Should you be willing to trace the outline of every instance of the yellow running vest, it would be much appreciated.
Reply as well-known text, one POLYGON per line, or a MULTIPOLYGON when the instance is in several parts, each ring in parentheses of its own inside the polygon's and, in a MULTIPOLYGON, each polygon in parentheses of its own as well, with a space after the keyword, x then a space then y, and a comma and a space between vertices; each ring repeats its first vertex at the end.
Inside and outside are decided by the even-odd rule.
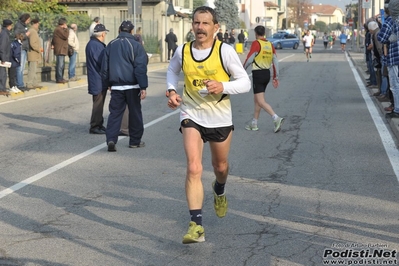
POLYGON ((254 59, 253 64, 253 70, 268 69, 270 69, 271 66, 273 61, 273 53, 272 46, 271 42, 262 40, 257 40, 259 43, 261 48, 259 53, 258 54, 254 59))
POLYGON ((193 42, 187 43, 183 46, 182 59, 182 68, 185 75, 185 82, 182 99, 184 103, 181 105, 182 115, 181 120, 188 118, 201 125, 209 128, 227 126, 232 125, 232 121, 230 96, 226 94, 214 94, 203 96, 199 95, 199 91, 206 88, 204 80, 215 80, 221 82, 226 82, 230 80, 230 76, 223 67, 223 63, 221 57, 221 50, 222 44, 219 40, 215 40, 208 56, 202 60, 198 60, 194 59, 191 48, 193 42))

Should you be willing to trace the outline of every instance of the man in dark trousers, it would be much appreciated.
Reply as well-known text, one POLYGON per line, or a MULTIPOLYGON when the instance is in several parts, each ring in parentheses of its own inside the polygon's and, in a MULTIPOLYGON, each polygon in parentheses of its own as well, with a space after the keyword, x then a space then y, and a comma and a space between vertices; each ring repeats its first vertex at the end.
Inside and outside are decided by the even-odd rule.
MULTIPOLYGON (((8 19, 4 19, 3 22, 2 29, 0 33, 0 59, 1 63, 9 62, 10 60, 11 45, 10 42, 10 32, 12 28, 12 21, 8 19)), ((5 67, 0 67, 0 95, 8 96, 10 94, 9 93, 6 88, 7 73, 5 67)))
POLYGON ((107 92, 107 87, 102 81, 100 73, 103 56, 104 51, 106 46, 104 43, 106 35, 108 31, 103 24, 96 24, 93 30, 93 33, 85 49, 86 59, 87 74, 88 84, 88 93, 92 95, 93 104, 91 117, 90 121, 90 125, 89 134, 105 134, 105 128, 103 125, 104 120, 103 115, 103 109, 106 96, 107 92))
POLYGON ((217 32, 217 37, 219 41, 223 42, 223 34, 222 29, 219 29, 218 34, 217 32))
POLYGON ((58 22, 58 26, 54 30, 52 43, 54 48, 54 54, 56 57, 56 71, 55 75, 56 79, 56 83, 60 83, 65 84, 63 83, 69 82, 68 81, 64 79, 65 59, 65 57, 68 53, 68 43, 69 31, 67 25, 67 20, 64 18, 60 18, 58 22))
POLYGON ((238 42, 244 44, 245 40, 244 30, 241 30, 240 33, 239 32, 237 39, 238 37, 238 42))
POLYGON ((120 131, 122 119, 127 104, 129 111, 129 148, 136 148, 144 147, 145 143, 141 141, 144 131, 144 129, 141 106, 141 100, 145 99, 148 85, 147 67, 148 59, 147 55, 142 45, 138 42, 134 40, 133 32, 134 26, 130 21, 123 21, 119 29, 119 33, 118 37, 110 42, 105 50, 102 62, 101 73, 102 79, 105 85, 111 88, 111 99, 109 105, 109 114, 106 132, 106 142, 108 146, 108 152, 116 152, 116 145, 120 131))
POLYGON ((174 54, 177 47, 177 37, 173 32, 173 28, 171 28, 166 36, 165 41, 167 43, 168 49, 168 61, 169 61, 171 57, 170 55, 172 51, 172 58, 174 54))
POLYGON ((224 34, 224 41, 225 43, 229 43, 230 41, 230 35, 227 29, 226 30, 224 34))

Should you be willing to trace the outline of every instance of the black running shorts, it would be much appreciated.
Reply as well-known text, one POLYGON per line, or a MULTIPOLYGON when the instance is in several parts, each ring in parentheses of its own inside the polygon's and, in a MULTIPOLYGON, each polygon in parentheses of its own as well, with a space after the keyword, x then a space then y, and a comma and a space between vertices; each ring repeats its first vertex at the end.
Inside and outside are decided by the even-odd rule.
MULTIPOLYGON (((226 127, 210 128, 206 128, 200 125, 189 119, 185 119, 181 121, 181 127, 187 128, 192 127, 198 130, 204 143, 208 141, 215 142, 222 142, 226 140, 230 133, 230 132, 234 130, 234 125, 233 125, 226 127)), ((180 132, 182 132, 181 128, 180 127, 180 132)))
POLYGON ((270 75, 270 69, 264 69, 260 70, 256 70, 252 71, 253 87, 253 93, 255 94, 265 92, 267 86, 270 81, 271 76, 270 75))

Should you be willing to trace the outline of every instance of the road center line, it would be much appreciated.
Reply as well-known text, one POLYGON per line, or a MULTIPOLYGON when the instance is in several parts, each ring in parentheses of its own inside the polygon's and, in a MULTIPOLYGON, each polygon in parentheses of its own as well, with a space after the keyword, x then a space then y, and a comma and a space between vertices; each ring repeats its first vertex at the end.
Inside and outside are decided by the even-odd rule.
POLYGON ((285 57, 277 61, 282 62, 284 60, 289 58, 295 56, 295 54, 291 54, 291 55, 285 57))
POLYGON ((378 131, 388 157, 394 172, 397 178, 399 183, 399 151, 396 146, 395 142, 386 124, 383 120, 370 96, 359 75, 356 69, 348 55, 346 53, 346 58, 350 66, 353 73, 359 89, 362 95, 371 116, 378 131))
MULTIPOLYGON (((18 183, 0 192, 0 199, 5 197, 32 183, 37 181, 59 170, 92 154, 106 147, 105 142, 88 150, 69 159, 47 169, 18 183)), ((144 128, 147 128, 181 111, 178 109, 174 111, 164 115, 144 125, 144 128)), ((126 136, 121 136, 118 140, 126 138, 126 136)))

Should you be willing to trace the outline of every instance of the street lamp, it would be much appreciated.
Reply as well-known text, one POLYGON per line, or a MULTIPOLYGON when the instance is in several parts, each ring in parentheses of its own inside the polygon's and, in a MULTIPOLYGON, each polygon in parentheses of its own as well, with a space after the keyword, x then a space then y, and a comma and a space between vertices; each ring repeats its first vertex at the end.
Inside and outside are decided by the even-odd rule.
MULTIPOLYGON (((168 32, 168 22, 167 17, 171 16, 172 14, 173 16, 177 13, 176 12, 173 5, 171 1, 165 0, 163 0, 164 6, 162 13, 162 15, 164 18, 164 22, 165 36, 168 32)), ((162 34, 161 43, 164 44, 160 47, 162 47, 163 56, 162 54, 162 62, 166 62, 167 58, 166 60, 167 51, 168 53, 166 42, 165 44, 163 36, 162 34)))
MULTIPOLYGON (((168 1, 167 0, 163 0, 164 5, 163 8, 162 14, 163 18, 163 22, 165 33, 166 35, 167 31, 167 13, 169 5, 168 1)), ((162 42, 161 48, 162 46, 161 56, 162 62, 166 62, 167 46, 165 41, 164 40, 164 33, 162 33, 161 36, 161 44, 162 42)))

